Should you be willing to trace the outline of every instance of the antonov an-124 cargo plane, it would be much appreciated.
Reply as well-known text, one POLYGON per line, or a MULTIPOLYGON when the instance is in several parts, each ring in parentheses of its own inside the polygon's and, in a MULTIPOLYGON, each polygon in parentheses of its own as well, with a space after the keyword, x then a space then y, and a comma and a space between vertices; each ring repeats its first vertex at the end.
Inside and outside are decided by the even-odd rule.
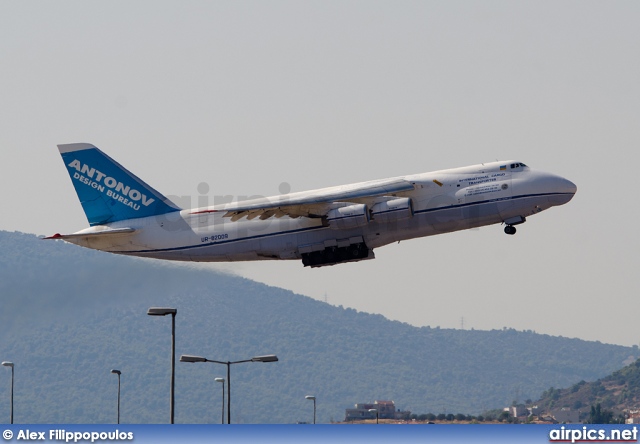
POLYGON ((565 204, 572 199, 577 189, 574 183, 559 176, 529 168, 522 162, 511 160, 372 181, 193 209, 182 209, 91 144, 77 143, 58 146, 60 152, 91 227, 72 234, 56 234, 47 239, 61 239, 81 246, 113 253, 170 260, 215 262, 278 259, 299 259, 305 266, 318 267, 375 258, 373 249, 398 241, 501 223, 506 233, 512 236, 527 218, 551 207, 565 204))

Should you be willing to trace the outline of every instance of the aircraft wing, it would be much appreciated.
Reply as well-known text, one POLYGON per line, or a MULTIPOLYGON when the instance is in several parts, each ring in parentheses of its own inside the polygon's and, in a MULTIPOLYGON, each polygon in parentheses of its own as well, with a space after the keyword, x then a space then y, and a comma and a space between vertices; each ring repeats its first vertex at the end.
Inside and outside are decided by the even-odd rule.
POLYGON ((396 178, 365 182, 356 184, 322 189, 314 191, 284 195, 230 205, 219 211, 226 211, 223 217, 230 217, 233 222, 245 216, 249 219, 257 217, 264 220, 273 216, 278 217, 286 216, 293 217, 322 217, 330 210, 348 203, 361 203, 370 205, 385 199, 380 197, 387 196, 392 199, 396 193, 414 190, 414 184, 404 179, 396 178))

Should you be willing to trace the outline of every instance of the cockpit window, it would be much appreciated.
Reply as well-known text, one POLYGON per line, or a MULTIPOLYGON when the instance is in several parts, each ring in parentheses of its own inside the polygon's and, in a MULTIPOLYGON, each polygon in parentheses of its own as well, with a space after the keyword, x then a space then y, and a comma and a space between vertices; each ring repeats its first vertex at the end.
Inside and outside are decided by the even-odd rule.
POLYGON ((526 165, 522 163, 515 163, 510 165, 511 169, 514 169, 520 167, 526 167, 526 165))

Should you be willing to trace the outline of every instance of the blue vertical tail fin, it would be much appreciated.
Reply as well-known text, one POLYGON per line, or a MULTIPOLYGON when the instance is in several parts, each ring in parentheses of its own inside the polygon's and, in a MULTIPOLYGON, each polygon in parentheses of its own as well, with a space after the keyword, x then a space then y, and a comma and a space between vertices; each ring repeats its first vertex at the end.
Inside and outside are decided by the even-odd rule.
POLYGON ((85 143, 57 145, 90 225, 99 225, 124 220, 164 214, 181 210, 168 199, 93 145, 85 143))

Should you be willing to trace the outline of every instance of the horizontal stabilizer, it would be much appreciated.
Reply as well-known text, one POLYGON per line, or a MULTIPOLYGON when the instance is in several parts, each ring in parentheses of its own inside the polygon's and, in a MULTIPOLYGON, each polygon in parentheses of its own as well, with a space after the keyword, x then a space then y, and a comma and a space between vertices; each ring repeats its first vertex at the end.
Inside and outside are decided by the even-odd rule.
POLYGON ((76 233, 63 235, 57 233, 43 239, 61 239, 63 240, 77 238, 94 238, 103 236, 107 236, 127 234, 135 232, 135 229, 131 228, 124 228, 110 229, 108 228, 95 230, 99 227, 91 227, 93 228, 86 229, 76 233))

